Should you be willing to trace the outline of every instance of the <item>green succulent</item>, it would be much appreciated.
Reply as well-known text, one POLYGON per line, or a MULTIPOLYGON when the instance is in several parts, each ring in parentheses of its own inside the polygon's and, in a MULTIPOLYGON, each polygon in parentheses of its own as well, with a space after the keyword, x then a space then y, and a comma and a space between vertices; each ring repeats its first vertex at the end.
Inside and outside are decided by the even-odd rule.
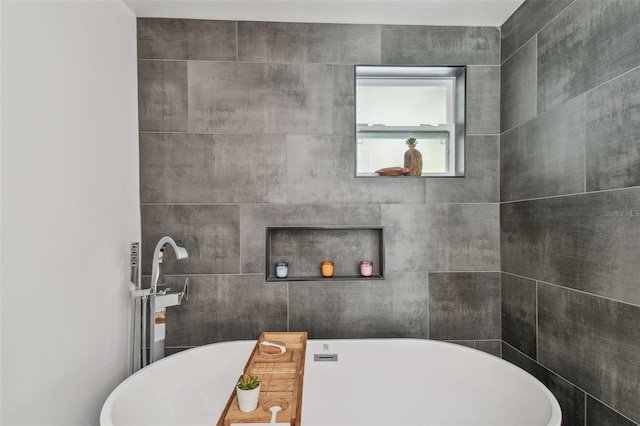
POLYGON ((242 390, 251 390, 256 388, 261 384, 260 380, 258 376, 245 374, 241 376, 237 384, 237 387, 242 390))
POLYGON ((416 139, 412 137, 413 138, 408 138, 405 142, 405 144, 409 146, 413 146, 417 145, 417 141, 416 139))

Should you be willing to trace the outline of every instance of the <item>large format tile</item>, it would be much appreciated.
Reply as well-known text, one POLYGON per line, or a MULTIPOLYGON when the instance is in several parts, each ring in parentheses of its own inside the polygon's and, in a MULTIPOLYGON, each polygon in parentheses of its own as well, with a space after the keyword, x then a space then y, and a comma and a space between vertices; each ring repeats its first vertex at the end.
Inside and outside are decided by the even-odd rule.
POLYGON ((138 99, 139 131, 187 131, 188 119, 187 62, 181 61, 138 61, 138 99))
POLYGON ((640 421, 640 406, 638 402, 640 385, 640 307, 625 304, 556 286, 538 283, 538 313, 539 335, 538 361, 559 374, 616 410, 636 421, 640 421))
POLYGON ((428 337, 428 309, 427 276, 423 273, 399 273, 388 274, 385 281, 373 281, 293 282, 289 284, 290 330, 308 330, 310 338, 353 338, 428 337))
POLYGON ((499 207, 495 204, 442 204, 424 205, 388 204, 382 206, 382 223, 385 227, 386 255, 387 271, 393 272, 410 271, 498 271, 500 267, 499 250, 499 207))
POLYGON ((166 249, 163 264, 164 274, 211 274, 238 273, 240 268, 239 235, 239 206, 211 205, 141 205, 142 233, 142 273, 147 275, 151 273, 152 256, 155 246, 162 236, 167 235, 182 241, 189 254, 187 259, 176 261, 172 248, 166 249))
POLYGON ((507 344, 502 344, 502 358, 530 373, 546 386, 555 396, 560 406, 562 413, 562 426, 583 426, 585 417, 585 393, 561 377, 524 355, 507 344))
POLYGON ((502 338, 504 341, 533 359, 537 359, 536 289, 536 282, 531 280, 526 279, 503 273, 501 276, 501 301, 502 319, 501 323, 502 331, 502 338))
POLYGON ((137 46, 139 59, 169 59, 202 60, 235 61, 237 56, 236 47, 236 21, 230 21, 179 19, 146 18, 137 18, 137 46))
POLYGON ((502 64, 501 72, 500 102, 501 106, 500 123, 502 131, 508 130, 537 116, 537 99, 536 90, 537 86, 536 63, 537 59, 536 52, 536 38, 534 37, 515 54, 502 64))
POLYGON ((497 272, 475 273, 429 273, 429 338, 439 340, 500 339, 500 274, 497 272))
POLYGON ((333 135, 345 135, 350 136, 355 139, 355 73, 354 66, 340 65, 334 65, 333 70, 334 87, 333 90, 334 103, 333 110, 333 135))
POLYGON ((500 133, 500 66, 468 66, 466 70, 466 109, 467 113, 466 126, 466 135, 496 135, 500 133))
POLYGON ((574 196, 504 204, 501 207, 501 258, 503 271, 545 282, 553 283, 631 303, 640 304, 640 293, 638 289, 638 278, 640 274, 640 189, 629 189, 574 196))
POLYGON ((372 25, 334 24, 266 22, 238 22, 238 61, 257 62, 300 63, 319 63, 342 64, 365 63, 375 64, 380 62, 380 25, 372 25))
POLYGON ((452 343, 474 349, 496 356, 500 358, 501 356, 501 341, 497 339, 495 340, 442 340, 445 342, 452 343))
POLYGON ((502 44, 501 51, 503 61, 507 60, 511 55, 546 25, 556 16, 570 4, 575 0, 536 0, 534 1, 525 1, 509 18, 501 27, 502 44))
POLYGON ((321 136, 287 135, 287 202, 296 204, 315 203, 387 203, 392 202, 423 203, 425 199, 425 179, 408 177, 355 177, 355 166, 354 162, 355 140, 353 136, 321 136))
POLYGON ((640 65, 640 24, 640 2, 624 0, 612 0, 608 1, 576 1, 559 16, 538 34, 538 112, 541 112, 581 94, 615 77, 640 65))
POLYGON ((579 97, 503 134, 501 138, 501 197, 503 201, 517 200, 556 195, 580 193, 584 191, 584 151, 585 135, 584 124, 585 106, 584 97, 579 97))
POLYGON ((467 136, 465 143, 465 177, 457 177, 430 178, 425 180, 427 203, 449 203, 458 202, 462 203, 485 202, 499 202, 500 179, 499 136, 467 136))
POLYGON ((589 395, 585 396, 587 401, 586 408, 586 419, 585 426, 599 426, 603 425, 610 426, 637 426, 638 423, 633 422, 600 402, 589 395))
MULTIPOLYGON (((287 331, 287 282, 265 283, 263 275, 197 275, 190 277, 189 296, 180 306, 168 309, 166 322, 167 332, 166 344, 170 346, 195 346, 224 341, 247 339, 256 340, 262 331, 287 331)), ((167 277, 167 284, 173 286, 181 286, 186 276, 178 277, 167 277)))
POLYGON ((500 358, 501 356, 501 341, 497 339, 493 340, 443 340, 443 341, 456 344, 474 349, 496 356, 500 358))
POLYGON ((187 350, 192 348, 195 346, 169 346, 165 345, 165 349, 164 353, 165 357, 176 354, 185 350, 187 350))
POLYGON ((586 123, 586 133, 587 191, 640 186, 640 68, 595 89, 587 94, 586 123))
POLYGON ((485 352, 498 357, 501 357, 501 340, 477 340, 475 343, 475 349, 485 352))
POLYGON ((307 64, 303 65, 206 62, 189 62, 188 72, 189 80, 189 131, 196 132, 253 134, 266 133, 315 134, 332 134, 333 96, 332 65, 307 64))
POLYGON ((500 65, 500 29, 492 27, 413 26, 405 25, 383 25, 381 34, 382 42, 382 64, 389 64, 454 65, 500 65))
POLYGON ((255 205, 242 205, 240 216, 240 245, 242 256, 242 273, 249 273, 265 272, 265 228, 279 226, 380 226, 381 222, 380 206, 375 204, 367 205, 342 205, 338 204, 314 205, 263 205, 257 204, 255 205))
POLYGON ((223 135, 142 133, 140 137, 140 159, 141 203, 258 203, 263 202, 284 203, 286 195, 286 142, 283 135, 223 135))

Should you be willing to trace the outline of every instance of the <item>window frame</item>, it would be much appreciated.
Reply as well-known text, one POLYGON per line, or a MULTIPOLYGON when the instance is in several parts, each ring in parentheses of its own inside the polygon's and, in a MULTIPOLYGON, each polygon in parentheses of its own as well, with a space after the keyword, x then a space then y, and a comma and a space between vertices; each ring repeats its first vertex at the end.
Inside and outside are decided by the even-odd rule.
POLYGON ((404 66, 356 65, 354 69, 354 106, 355 140, 354 170, 356 177, 379 177, 375 172, 364 172, 358 171, 358 147, 361 143, 361 136, 381 137, 386 134, 390 136, 403 134, 420 139, 419 134, 438 133, 445 132, 449 134, 447 151, 448 155, 445 173, 422 172, 421 176, 411 177, 447 177, 464 176, 464 156, 465 118, 466 66, 404 66), (432 87, 446 87, 447 101, 445 114, 447 123, 441 123, 437 125, 422 124, 415 126, 395 126, 382 123, 357 123, 358 87, 384 87, 395 86, 402 87, 420 85, 432 87))

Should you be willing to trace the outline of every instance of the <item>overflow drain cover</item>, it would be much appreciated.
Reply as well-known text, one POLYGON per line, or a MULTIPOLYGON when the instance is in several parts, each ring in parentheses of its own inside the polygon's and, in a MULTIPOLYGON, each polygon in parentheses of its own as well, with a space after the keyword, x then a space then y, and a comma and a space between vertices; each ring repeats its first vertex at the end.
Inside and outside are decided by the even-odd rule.
POLYGON ((338 354, 314 354, 314 361, 338 361, 338 354))

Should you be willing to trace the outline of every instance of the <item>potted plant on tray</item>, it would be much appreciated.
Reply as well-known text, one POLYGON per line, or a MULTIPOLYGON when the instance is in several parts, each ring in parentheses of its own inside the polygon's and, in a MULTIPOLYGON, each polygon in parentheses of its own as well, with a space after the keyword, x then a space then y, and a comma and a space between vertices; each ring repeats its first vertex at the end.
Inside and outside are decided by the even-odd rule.
POLYGON ((258 404, 261 382, 258 376, 246 374, 243 374, 237 383, 237 395, 240 411, 245 412, 252 412, 257 408, 258 404))

